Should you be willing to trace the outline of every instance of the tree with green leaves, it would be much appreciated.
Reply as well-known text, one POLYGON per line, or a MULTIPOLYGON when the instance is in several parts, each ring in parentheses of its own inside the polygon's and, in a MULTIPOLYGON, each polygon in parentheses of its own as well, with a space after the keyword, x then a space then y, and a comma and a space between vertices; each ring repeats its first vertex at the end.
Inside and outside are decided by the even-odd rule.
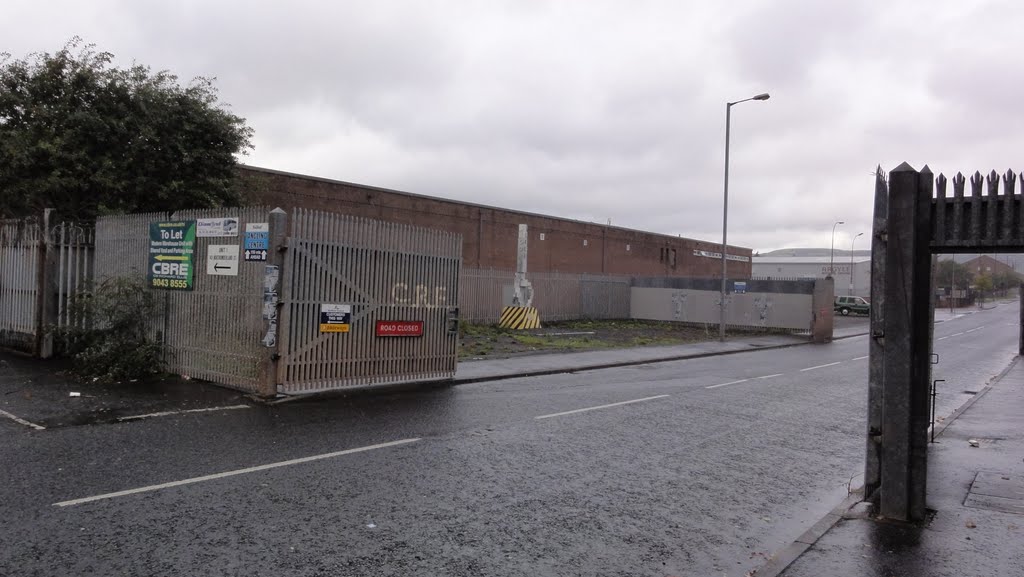
POLYGON ((38 53, 19 60, 0 53, 0 218, 37 214, 44 208, 56 208, 63 218, 87 220, 103 214, 178 210, 243 204, 244 196, 236 181, 237 156, 252 148, 252 129, 219 102, 212 78, 198 78, 181 87, 176 76, 166 71, 154 72, 142 64, 120 69, 113 65, 113 56, 75 38, 54 54, 38 53))
POLYGON ((952 287, 955 283, 955 288, 960 289, 968 289, 973 281, 974 276, 967 266, 952 260, 943 260, 938 262, 935 273, 936 283, 937 287, 952 287))

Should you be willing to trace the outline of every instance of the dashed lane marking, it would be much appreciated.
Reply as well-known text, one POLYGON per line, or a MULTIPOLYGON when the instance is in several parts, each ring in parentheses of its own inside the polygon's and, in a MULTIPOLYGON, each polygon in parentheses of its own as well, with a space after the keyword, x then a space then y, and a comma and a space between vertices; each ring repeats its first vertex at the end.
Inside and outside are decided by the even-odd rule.
POLYGON ((4 410, 0 410, 0 415, 8 418, 22 425, 27 426, 36 430, 45 430, 44 426, 39 425, 30 422, 4 410))
POLYGON ((585 412, 636 403, 669 397, 671 395, 660 395, 620 402, 597 406, 585 408, 534 417, 536 419, 544 419, 561 416, 585 412))
POLYGON ((818 369, 834 366, 841 364, 841 362, 832 362, 834 363, 823 364, 825 365, 814 366, 802 369, 800 369, 800 372, 805 372, 818 369))
POLYGON ((110 493, 59 502, 52 505, 59 507, 66 507, 101 500, 160 490, 185 485, 220 479, 234 476, 300 464, 352 454, 417 442, 421 438, 411 438, 357 448, 300 458, 198 477, 110 493))
POLYGON ((867 356, 863 356, 852 359, 854 361, 867 359, 870 357, 866 355, 867 356))
POLYGON ((173 411, 168 411, 122 417, 118 417, 117 421, 128 421, 137 420, 174 415, 191 413, 208 412, 226 410, 248 409, 250 405, 234 405, 230 406, 214 407, 173 411))
POLYGON ((781 373, 777 374, 774 374, 756 377, 754 378, 759 379, 767 379, 776 377, 784 375, 781 373))
POLYGON ((707 389, 713 389, 726 386, 747 382, 750 380, 748 379, 742 379, 740 380, 714 385, 704 387, 707 389))

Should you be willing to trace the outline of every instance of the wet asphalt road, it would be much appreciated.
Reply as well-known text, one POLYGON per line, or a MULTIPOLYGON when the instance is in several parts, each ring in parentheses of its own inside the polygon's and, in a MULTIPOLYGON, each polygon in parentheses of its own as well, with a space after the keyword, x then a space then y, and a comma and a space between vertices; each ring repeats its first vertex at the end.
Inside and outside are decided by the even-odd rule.
MULTIPOLYGON (((742 575, 789 542, 839 502, 862 465, 868 341, 862 336, 829 344, 447 388, 159 418, 136 422, 34 431, 0 419, 0 575, 742 575), (54 503, 402 440, 402 444, 63 507, 54 503), (558 413, 641 399, 645 400, 582 412, 558 413)), ((1008 364, 1017 350, 1017 305, 1005 305, 936 325, 937 377, 947 379, 939 395, 939 415, 947 414, 1008 364)))

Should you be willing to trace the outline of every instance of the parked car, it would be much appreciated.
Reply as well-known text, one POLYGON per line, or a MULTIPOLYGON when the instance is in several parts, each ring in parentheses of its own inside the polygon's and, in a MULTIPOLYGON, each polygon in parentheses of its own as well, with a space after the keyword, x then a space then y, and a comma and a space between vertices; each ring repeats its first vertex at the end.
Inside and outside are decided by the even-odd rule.
POLYGON ((846 316, 852 313, 865 315, 869 313, 870 307, 870 303, 866 298, 857 296, 837 296, 834 302, 834 311, 846 316))

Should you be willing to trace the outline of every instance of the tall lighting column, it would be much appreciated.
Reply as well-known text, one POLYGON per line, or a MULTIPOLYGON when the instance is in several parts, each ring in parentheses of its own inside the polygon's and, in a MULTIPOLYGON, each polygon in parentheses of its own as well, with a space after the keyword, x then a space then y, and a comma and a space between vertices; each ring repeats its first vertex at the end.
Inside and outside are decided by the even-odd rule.
POLYGON ((733 102, 727 102, 726 127, 725 157, 723 211, 723 228, 721 254, 721 265, 722 273, 720 295, 720 320, 719 335, 720 341, 725 341, 726 313, 727 265, 727 223, 728 201, 729 167, 730 134, 731 116, 731 107, 736 104, 753 100, 762 101, 767 100, 771 97, 767 92, 752 97, 733 102))
POLYGON ((851 242, 850 261, 850 277, 849 294, 852 296, 854 293, 854 247, 856 239, 865 233, 861 232, 854 236, 851 242))
POLYGON ((833 224, 832 234, 830 256, 830 263, 829 272, 827 278, 833 278, 834 272, 834 240, 835 230, 838 225, 846 224, 842 221, 838 221, 833 224))

